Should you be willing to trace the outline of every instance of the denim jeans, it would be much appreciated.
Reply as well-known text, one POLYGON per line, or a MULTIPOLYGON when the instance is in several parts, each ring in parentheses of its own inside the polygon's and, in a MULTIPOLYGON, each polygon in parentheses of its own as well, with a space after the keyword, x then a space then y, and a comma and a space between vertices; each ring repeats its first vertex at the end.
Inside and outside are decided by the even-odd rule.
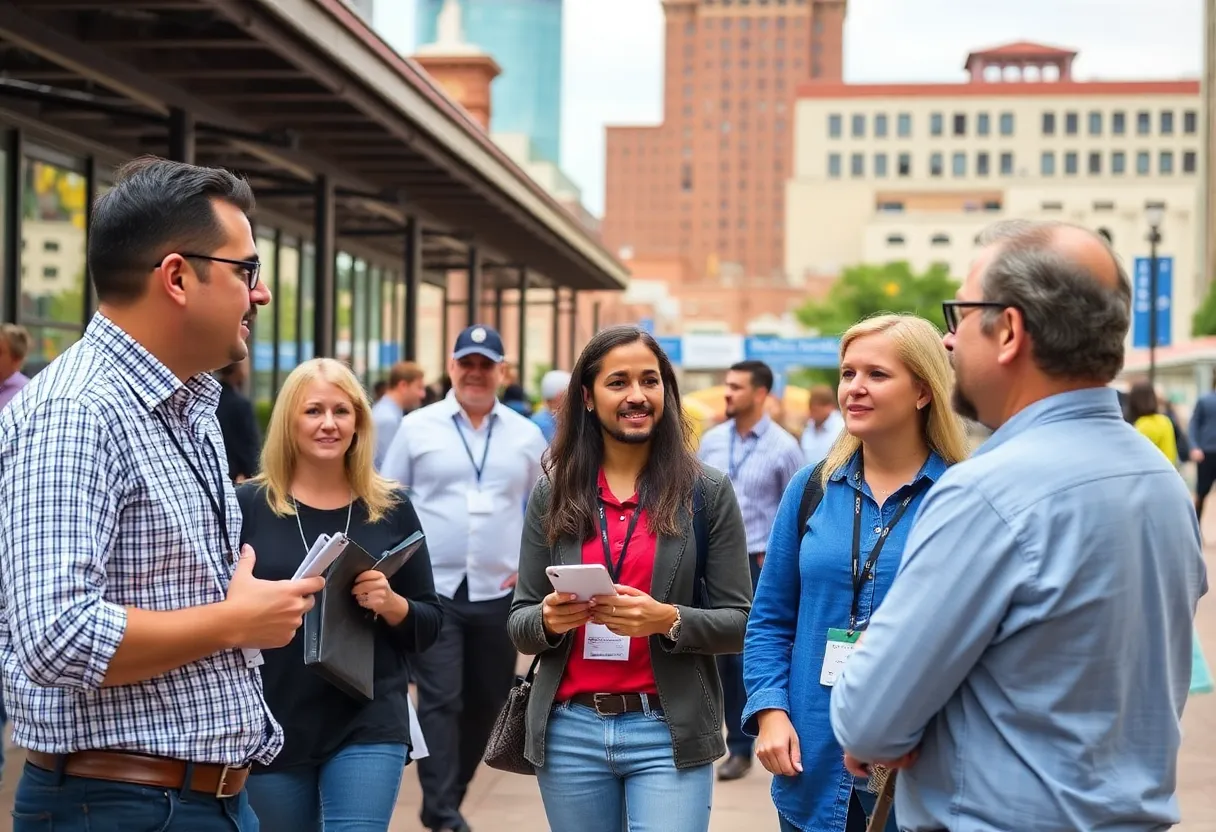
POLYGON ((244 792, 236 797, 222 800, 202 793, 186 790, 170 790, 70 776, 60 776, 27 763, 16 791, 13 813, 13 832, 95 832, 99 830, 156 830, 160 832, 259 832, 259 825, 244 792))
MULTIPOLYGON (((865 832, 869 818, 876 806, 878 796, 866 790, 855 790, 852 794, 846 823, 845 832, 865 832)), ((802 832, 783 817, 779 816, 779 824, 780 832, 802 832)), ((884 828, 884 832, 899 832, 893 810, 888 816, 887 823, 884 828)))
POLYGON ((257 773, 249 778, 247 789, 250 801, 261 823, 261 832, 339 832, 383 832, 388 828, 396 802, 407 757, 407 747, 401 744, 370 744, 346 746, 319 767, 293 767, 280 771, 257 773))
POLYGON ((659 711, 636 712, 615 716, 600 716, 591 708, 565 703, 554 707, 547 724, 545 765, 537 770, 538 782, 551 832, 694 832, 708 831, 713 789, 712 765, 676 770, 669 727, 659 711))

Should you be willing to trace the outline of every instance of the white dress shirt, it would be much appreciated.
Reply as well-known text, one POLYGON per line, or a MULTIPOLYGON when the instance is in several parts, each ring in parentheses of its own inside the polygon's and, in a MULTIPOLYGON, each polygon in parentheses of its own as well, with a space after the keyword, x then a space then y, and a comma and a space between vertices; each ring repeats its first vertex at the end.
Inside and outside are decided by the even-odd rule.
POLYGON ((825 458, 841 432, 846 427, 840 411, 833 410, 820 427, 816 426, 813 420, 809 418, 799 442, 807 465, 816 465, 825 458))
POLYGON ((385 395, 373 405, 371 414, 372 418, 374 438, 374 447, 373 464, 378 471, 381 467, 396 433, 404 414, 403 408, 389 396, 385 395))
POLYGON ((499 402, 476 430, 452 392, 444 400, 409 413, 401 422, 381 467, 381 473, 409 488, 425 534, 432 563, 436 592, 452 599, 462 580, 467 579, 470 602, 498 599, 513 591, 501 585, 517 572, 525 503, 540 473, 541 457, 548 445, 537 425, 499 402), (487 513, 470 511, 479 502, 487 513), (476 471, 485 459, 480 481, 476 471))

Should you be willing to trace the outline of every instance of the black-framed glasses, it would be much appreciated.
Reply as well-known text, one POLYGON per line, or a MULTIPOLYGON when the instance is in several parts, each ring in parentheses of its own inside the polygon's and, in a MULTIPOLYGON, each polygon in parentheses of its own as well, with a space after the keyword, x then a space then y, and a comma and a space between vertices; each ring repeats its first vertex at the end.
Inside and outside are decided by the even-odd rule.
POLYGON ((961 321, 965 317, 964 310, 981 308, 1008 309, 1010 304, 984 301, 946 301, 941 304, 947 330, 951 334, 955 334, 961 321))
MULTIPOLYGON (((261 265, 260 261, 254 260, 238 260, 193 253, 181 253, 180 257, 198 259, 232 265, 240 267, 244 273, 246 283, 251 292, 258 285, 261 265)), ((163 257, 161 262, 157 262, 153 267, 159 267, 163 261, 163 257)))

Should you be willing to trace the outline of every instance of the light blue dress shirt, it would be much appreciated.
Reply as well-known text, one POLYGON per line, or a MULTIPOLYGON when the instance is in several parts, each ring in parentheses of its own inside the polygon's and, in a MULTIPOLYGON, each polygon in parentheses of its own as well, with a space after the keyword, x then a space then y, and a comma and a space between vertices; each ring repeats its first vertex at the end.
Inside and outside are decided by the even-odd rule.
POLYGON ((1023 410, 992 435, 971 460, 951 468, 931 491, 918 514, 894 585, 832 692, 831 723, 842 746, 864 761, 895 759, 919 746, 920 758, 898 780, 895 809, 902 830, 1053 831, 1163 829, 1180 820, 1175 791, 1180 719, 1190 683, 1193 615, 1207 584, 1196 517, 1187 488, 1171 464, 1123 420, 1114 390, 1094 389, 1051 396, 1023 410))
POLYGON ((869 580, 862 587, 859 600, 859 621, 865 621, 883 600, 894 579, 914 517, 932 483, 944 474, 947 465, 932 452, 915 479, 878 505, 860 473, 860 452, 828 479, 822 500, 803 531, 796 528, 803 492, 814 468, 807 466, 795 475, 784 495, 773 528, 747 628, 743 658, 747 702, 742 715, 743 730, 754 737, 758 731, 757 712, 768 709, 787 710, 799 740, 803 769, 797 776, 775 776, 772 782, 772 797, 779 813, 803 832, 843 832, 855 779, 845 770, 842 750, 833 735, 829 718, 830 688, 819 683, 829 628, 848 628, 853 595, 852 574, 852 544, 856 496, 862 494, 860 553, 863 559, 872 552, 884 527, 889 526, 905 498, 912 495, 902 519, 889 532, 869 580))

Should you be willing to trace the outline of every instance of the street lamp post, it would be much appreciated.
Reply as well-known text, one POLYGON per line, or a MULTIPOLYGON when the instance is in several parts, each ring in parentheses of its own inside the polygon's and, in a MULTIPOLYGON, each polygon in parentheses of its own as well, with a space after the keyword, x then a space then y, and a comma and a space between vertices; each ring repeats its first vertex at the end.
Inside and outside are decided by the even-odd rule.
POLYGON ((1158 246, 1162 239, 1160 228, 1164 213, 1164 206, 1160 203, 1149 203, 1146 207, 1146 215, 1150 228, 1148 239, 1150 246, 1149 271, 1149 316, 1148 325, 1149 347, 1149 383, 1155 387, 1156 379, 1156 350, 1158 343, 1158 277, 1159 269, 1158 246))

